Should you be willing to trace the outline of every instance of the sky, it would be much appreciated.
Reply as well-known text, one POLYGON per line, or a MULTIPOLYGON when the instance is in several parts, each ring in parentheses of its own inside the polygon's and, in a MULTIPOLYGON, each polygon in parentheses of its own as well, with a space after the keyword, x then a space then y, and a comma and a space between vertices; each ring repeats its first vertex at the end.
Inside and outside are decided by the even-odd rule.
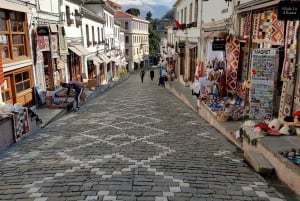
POLYGON ((130 4, 141 5, 144 3, 145 4, 151 4, 149 5, 154 4, 165 5, 171 8, 174 4, 176 0, 116 0, 114 1, 122 5, 130 4))

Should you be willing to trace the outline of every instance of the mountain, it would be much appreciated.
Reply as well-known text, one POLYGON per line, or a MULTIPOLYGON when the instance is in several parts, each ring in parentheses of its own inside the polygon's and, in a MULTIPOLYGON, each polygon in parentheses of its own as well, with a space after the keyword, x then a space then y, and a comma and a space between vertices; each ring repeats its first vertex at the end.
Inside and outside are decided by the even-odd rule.
POLYGON ((130 8, 136 8, 140 10, 140 18, 144 19, 148 11, 149 13, 149 10, 152 14, 152 18, 154 19, 158 18, 162 18, 171 8, 165 5, 154 4, 150 4, 142 3, 142 5, 130 4, 122 5, 122 3, 120 3, 122 6, 122 10, 125 11, 129 9, 130 8))

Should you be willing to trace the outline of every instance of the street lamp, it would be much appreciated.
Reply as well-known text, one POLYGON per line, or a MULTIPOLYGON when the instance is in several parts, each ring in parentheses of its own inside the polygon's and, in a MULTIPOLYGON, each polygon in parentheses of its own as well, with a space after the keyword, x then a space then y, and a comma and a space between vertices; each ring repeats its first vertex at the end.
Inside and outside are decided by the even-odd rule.
POLYGON ((79 13, 76 9, 75 11, 74 18, 75 16, 76 26, 79 27, 82 23, 82 18, 83 16, 80 12, 81 12, 81 8, 80 11, 79 13))

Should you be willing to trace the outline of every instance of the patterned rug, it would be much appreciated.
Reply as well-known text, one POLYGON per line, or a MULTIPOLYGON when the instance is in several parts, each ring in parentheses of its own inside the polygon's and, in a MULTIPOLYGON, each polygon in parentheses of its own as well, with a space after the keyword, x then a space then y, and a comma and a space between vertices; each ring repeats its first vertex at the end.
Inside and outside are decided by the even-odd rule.
POLYGON ((274 9, 272 15, 272 27, 271 42, 280 44, 284 44, 284 21, 282 21, 278 20, 278 13, 277 9, 274 9))
POLYGON ((284 82, 283 85, 282 89, 282 93, 280 103, 279 114, 279 118, 283 118, 287 116, 290 116, 292 112, 291 109, 292 111, 293 94, 294 86, 295 85, 290 82, 284 82))
MULTIPOLYGON (((282 21, 278 20, 278 13, 277 9, 271 9, 273 10, 269 10, 262 12, 255 13, 253 16, 253 26, 252 24, 253 32, 253 39, 256 40, 268 40, 273 43, 278 44, 283 44, 284 42, 284 21, 282 21)), ((247 20, 245 18, 245 24, 244 31, 247 27, 246 22, 247 20)))
POLYGON ((281 77, 282 79, 282 81, 293 81, 295 78, 295 74, 296 54, 297 40, 296 36, 297 34, 297 30, 299 26, 299 21, 288 21, 287 24, 286 29, 285 48, 285 55, 283 68, 281 77))
POLYGON ((294 103, 298 105, 299 107, 300 105, 300 69, 298 66, 298 71, 297 76, 296 80, 297 79, 295 90, 295 92, 294 103))
POLYGON ((272 33, 272 11, 265 11, 260 14, 259 27, 258 35, 258 39, 270 39, 270 37, 272 33))
POLYGON ((231 93, 235 94, 237 86, 236 87, 237 81, 237 75, 238 65, 240 50, 240 45, 239 40, 235 37, 237 36, 230 35, 227 37, 226 46, 226 58, 227 64, 226 71, 226 75, 227 81, 226 79, 227 87, 227 93, 231 93))
POLYGON ((243 27, 242 34, 243 38, 247 39, 248 38, 250 37, 251 23, 251 14, 249 13, 244 17, 243 18, 243 27))
POLYGON ((255 41, 255 39, 259 39, 260 22, 261 18, 260 15, 261 17, 261 13, 255 13, 253 16, 253 35, 252 37, 255 41))
POLYGON ((280 103, 279 116, 280 117, 290 116, 292 112, 292 104, 294 99, 295 103, 299 102, 300 93, 299 90, 300 86, 299 85, 299 80, 296 88, 295 95, 295 99, 294 96, 294 82, 292 82, 296 79, 295 75, 296 55, 296 51, 297 39, 296 41, 297 30, 299 26, 299 21, 288 21, 287 24, 286 28, 285 49, 285 55, 281 77, 283 84, 281 99, 280 103))

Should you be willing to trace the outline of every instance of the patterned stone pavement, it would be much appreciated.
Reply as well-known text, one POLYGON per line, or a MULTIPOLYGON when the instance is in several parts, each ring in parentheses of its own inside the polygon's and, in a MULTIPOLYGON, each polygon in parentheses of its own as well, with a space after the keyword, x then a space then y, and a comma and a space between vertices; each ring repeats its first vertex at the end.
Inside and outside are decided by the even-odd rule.
POLYGON ((0 200, 46 201, 75 200, 107 200, 176 201, 223 201, 227 200, 240 201, 285 201, 284 197, 268 186, 266 182, 249 167, 237 153, 236 147, 229 143, 223 136, 164 88, 151 81, 147 72, 143 85, 140 81, 138 74, 132 75, 129 79, 83 106, 80 111, 68 114, 55 122, 44 128, 41 132, 31 135, 3 151, 0 155, 0 200))

